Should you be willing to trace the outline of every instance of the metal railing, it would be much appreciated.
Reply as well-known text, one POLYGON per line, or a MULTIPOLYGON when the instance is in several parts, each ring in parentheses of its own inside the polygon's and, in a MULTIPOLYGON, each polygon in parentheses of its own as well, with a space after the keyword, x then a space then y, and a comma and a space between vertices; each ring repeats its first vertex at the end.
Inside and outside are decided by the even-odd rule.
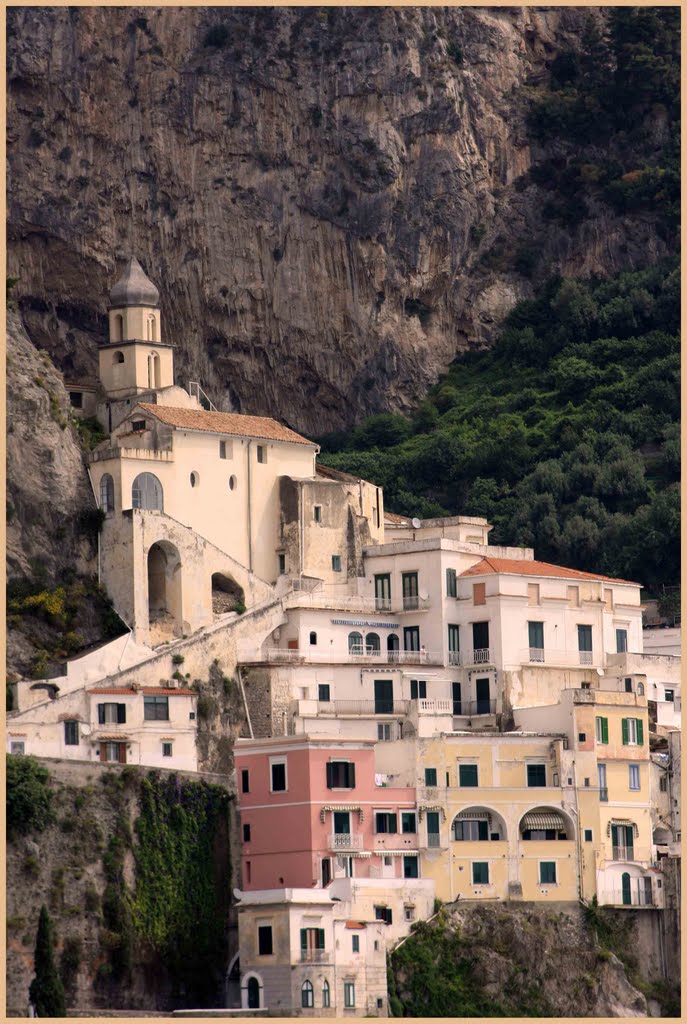
POLYGON ((409 710, 410 702, 405 700, 378 701, 370 700, 335 700, 326 702, 318 701, 318 713, 328 713, 338 715, 356 715, 365 716, 394 715, 403 716, 407 714, 409 710))
POLYGON ((536 662, 545 663, 545 652, 543 648, 532 648, 532 646, 529 650, 529 662, 536 662))
POLYGON ((188 387, 188 392, 190 396, 196 398, 202 408, 208 411, 217 411, 216 407, 204 391, 199 382, 194 381, 190 381, 188 387))
POLYGON ((625 906, 656 906, 656 900, 653 891, 632 890, 623 892, 622 889, 602 891, 599 896, 599 903, 602 905, 625 906))
POLYGON ((585 651, 579 650, 579 661, 580 665, 592 665, 593 661, 593 651, 585 651))
POLYGON ((486 699, 470 701, 451 701, 453 717, 473 717, 481 715, 492 715, 496 713, 496 698, 491 699, 486 699))
POLYGON ((427 833, 427 848, 440 848, 440 833, 427 833))
MULTIPOLYGON (((581 665, 588 666, 601 663, 601 654, 597 655, 592 651, 580 651, 576 649, 537 648, 529 647, 517 650, 517 659, 522 664, 544 664, 563 667, 573 668, 581 665)), ((505 658, 507 662, 510 658, 510 654, 506 653, 505 658)))
POLYGON ((634 846, 613 846, 612 851, 612 856, 614 861, 634 861, 634 846))
POLYGON ((602 802, 608 802, 608 787, 601 787, 599 790, 599 800, 602 802))
POLYGON ((416 651, 389 651, 355 646, 350 650, 324 653, 301 649, 267 648, 263 649, 246 647, 239 650, 238 659, 240 663, 255 663, 268 662, 301 664, 314 663, 351 663, 362 662, 385 664, 442 665, 442 656, 439 652, 416 651))
POLYGON ((358 834, 344 833, 336 833, 329 836, 328 843, 328 848, 333 851, 352 850, 362 850, 362 835, 358 834))
POLYGON ((461 651, 451 651, 451 649, 448 653, 448 661, 449 665, 460 666, 462 662, 461 655, 461 651))
POLYGON ((319 586, 315 593, 302 590, 293 596, 294 603, 300 606, 305 605, 315 608, 333 608, 344 611, 364 613, 375 612, 386 614, 397 614, 406 611, 424 611, 430 608, 430 602, 429 598, 414 597, 403 600, 384 597, 366 597, 348 594, 324 593, 319 586), (409 600, 413 605, 408 604, 409 600))
POLYGON ((493 664, 493 654, 492 649, 488 648, 483 649, 476 649, 464 652, 462 662, 463 666, 464 665, 493 664))

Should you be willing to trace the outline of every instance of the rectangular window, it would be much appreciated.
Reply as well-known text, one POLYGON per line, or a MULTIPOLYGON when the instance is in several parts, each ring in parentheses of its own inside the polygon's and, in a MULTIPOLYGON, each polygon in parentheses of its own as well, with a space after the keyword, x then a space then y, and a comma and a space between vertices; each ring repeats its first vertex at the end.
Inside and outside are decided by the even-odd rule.
POLYGON ((404 905, 404 921, 411 922, 415 920, 415 907, 412 905, 404 905))
POLYGON ((266 463, 267 459, 267 451, 266 446, 262 445, 257 445, 257 462, 262 464, 266 463))
POLYGON ((540 603, 540 584, 527 584, 527 590, 528 606, 538 606, 540 603))
POLYGON ((10 753, 13 755, 23 755, 25 752, 25 741, 11 741, 10 746, 10 753))
POLYGON ((271 770, 271 792, 284 792, 287 788, 286 761, 279 761, 277 762, 272 762, 270 766, 271 770))
POLYGON ((449 652, 457 652, 460 650, 459 637, 459 626, 455 624, 448 624, 448 648, 449 652))
POLYGON ((318 684, 318 701, 323 702, 330 702, 330 684, 318 684))
POLYGON ((454 825, 454 836, 457 841, 487 841, 489 838, 489 824, 487 820, 469 819, 458 819, 454 825))
POLYGON ((318 928, 304 928, 300 930, 300 944, 302 952, 321 950, 325 948, 325 934, 324 929, 318 928))
POLYGON ((387 925, 392 925, 392 909, 386 906, 374 906, 375 920, 379 920, 384 921, 387 925))
POLYGON ((436 768, 425 768, 425 786, 430 787, 436 787, 437 783, 437 772, 436 768))
POLYGON ((420 629, 416 625, 411 627, 404 627, 404 651, 419 652, 420 650, 420 629))
POLYGON ((83 407, 83 396, 82 392, 70 391, 69 393, 69 397, 72 407, 80 409, 83 407))
POLYGON ((114 742, 101 743, 101 761, 120 763, 126 763, 126 744, 114 742))
POLYGON ((412 834, 416 833, 416 816, 415 812, 401 812, 401 832, 405 834, 412 834))
POLYGON ((270 955, 273 953, 272 926, 258 926, 258 955, 270 955))
POLYGON ((241 788, 243 793, 250 793, 249 784, 249 773, 248 769, 241 769, 241 788))
POLYGON ((584 838, 585 842, 592 842, 593 840, 593 833, 592 829, 584 829, 584 838))
POLYGON ((278 554, 279 575, 286 575, 286 561, 285 554, 278 554))
POLYGON ((455 569, 447 568, 446 571, 446 596, 453 598, 457 597, 457 574, 455 569))
POLYGON ((540 862, 539 869, 540 867, 540 884, 556 884, 556 862, 540 862))
POLYGON ((355 983, 347 981, 344 984, 344 1008, 355 1008, 355 983))
POLYGON ((227 459, 228 455, 227 454, 227 442, 224 440, 219 440, 219 455, 220 459, 227 459))
POLYGON ((623 653, 627 652, 627 629, 616 629, 616 653, 623 653))
POLYGON ((386 833, 391 834, 397 833, 397 815, 394 813, 386 812, 375 812, 375 833, 380 834, 386 833))
POLYGON ((459 787, 478 787, 478 765, 462 764, 459 767, 459 787))
POLYGON ((173 756, 173 743, 165 740, 162 744, 162 757, 169 757, 173 756))
POLYGON ((326 779, 327 787, 331 789, 350 789, 355 788, 355 765, 353 762, 341 761, 333 761, 326 764, 326 779))
POLYGON ((247 823, 243 825, 243 841, 248 843, 251 839, 251 825, 247 823))
POLYGON ((625 692, 629 693, 633 692, 632 677, 624 678, 624 688, 625 692))
POLYGON ((64 721, 65 737, 65 745, 79 745, 79 721, 64 721))
POLYGON ((605 717, 596 717, 596 741, 600 744, 608 744, 608 719, 605 717))
POLYGON ((132 432, 143 432, 146 428, 146 424, 145 420, 133 420, 132 423, 132 432))
POLYGON ((169 721, 169 698, 166 696, 162 697, 156 696, 144 696, 144 720, 148 721, 155 720, 160 720, 169 721))
POLYGON ((418 572, 407 572, 402 574, 402 586, 403 606, 404 610, 416 610, 419 606, 418 583, 418 572))
POLYGON ((539 621, 528 621, 528 635, 530 652, 539 652, 544 650, 544 623, 539 621))
POLYGON ((322 515, 322 506, 316 504, 313 508, 313 518, 316 523, 321 523, 322 515))
POLYGON ((640 788, 640 766, 632 764, 629 767, 629 789, 638 791, 640 788))
POLYGON ((98 705, 98 718, 99 724, 126 724, 126 705, 115 703, 103 703, 98 705))
POLYGON ((473 592, 473 603, 475 606, 486 605, 486 583, 474 583, 472 588, 473 592))
POLYGON ((341 555, 332 555, 331 557, 332 571, 335 572, 341 572, 341 555))
POLYGON ((665 701, 674 703, 674 689, 664 689, 664 697, 665 701))
POLYGON ((489 884, 489 866, 487 862, 473 862, 472 867, 472 880, 474 885, 489 884))
POLYGON ((353 934, 352 939, 352 952, 359 953, 360 947, 359 936, 353 934))
POLYGON ((405 855, 403 858, 403 878, 419 878, 418 858, 417 855, 405 855))
POLYGON ((643 745, 643 723, 641 719, 627 718, 622 719, 622 741, 623 745, 643 745))
POLYGON ((546 772, 544 764, 527 764, 527 787, 546 787, 546 772))
POLYGON ((580 653, 580 664, 591 664, 592 660, 592 625, 578 625, 578 649, 580 653))
POLYGON ((377 727, 378 729, 378 740, 385 742, 391 741, 391 723, 378 723, 377 727))
POLYGON ((608 797, 606 764, 598 764, 598 774, 599 796, 600 802, 608 802, 608 797))
POLYGON ((424 699, 426 698, 426 680, 410 680, 410 696, 411 700, 424 699))
POLYGON ((391 579, 390 574, 377 574, 374 578, 375 600, 375 610, 380 611, 387 611, 391 610, 391 579))
MULTIPOLYGON (((489 621, 480 621, 472 624, 473 644, 473 652, 486 652, 489 648, 489 621)), ((478 662, 483 662, 485 658, 478 658, 478 662)))

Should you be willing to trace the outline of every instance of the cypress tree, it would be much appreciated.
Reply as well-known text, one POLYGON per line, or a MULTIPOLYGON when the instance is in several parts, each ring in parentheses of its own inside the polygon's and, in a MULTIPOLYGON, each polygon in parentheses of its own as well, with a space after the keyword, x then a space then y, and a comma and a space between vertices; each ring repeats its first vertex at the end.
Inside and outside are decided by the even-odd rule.
POLYGON ((63 985, 54 962, 52 944, 52 929, 46 905, 41 905, 34 958, 35 977, 30 986, 30 998, 38 1017, 66 1017, 66 1011, 63 985))

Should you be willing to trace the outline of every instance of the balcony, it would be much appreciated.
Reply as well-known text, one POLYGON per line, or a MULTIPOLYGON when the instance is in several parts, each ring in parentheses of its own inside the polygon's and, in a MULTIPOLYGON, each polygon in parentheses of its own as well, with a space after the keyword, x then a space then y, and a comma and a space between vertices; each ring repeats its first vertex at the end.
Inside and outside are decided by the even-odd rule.
POLYGON ((430 607, 430 599, 426 597, 412 596, 404 599, 387 597, 366 597, 349 594, 323 593, 319 590, 312 592, 304 592, 302 588, 285 596, 286 607, 305 607, 363 613, 397 614, 409 611, 427 611, 430 607))
POLYGON ((441 838, 439 833, 428 833, 426 843, 427 848, 434 849, 438 849, 441 845, 441 838))
POLYGON ((599 800, 602 802, 608 802, 608 788, 604 787, 599 788, 599 800))
POLYGON ((331 851, 341 852, 350 851, 357 851, 362 849, 362 835, 358 834, 344 833, 336 833, 328 837, 328 849, 331 851))
MULTIPOLYGON (((564 649, 529 647, 521 649, 517 652, 517 659, 520 664, 527 665, 539 665, 544 664, 557 667, 573 668, 583 666, 602 665, 601 654, 596 655, 591 651, 580 651, 576 649, 564 649)), ((510 659, 510 654, 505 657, 506 662, 510 659)))
POLYGON ((239 664, 256 664, 267 663, 300 665, 321 663, 335 664, 359 663, 385 666, 403 664, 441 666, 443 662, 441 652, 375 650, 371 648, 355 647, 347 651, 316 652, 304 649, 265 648, 261 649, 247 645, 239 650, 238 657, 239 664))
POLYGON ((419 715, 453 715, 453 710, 454 702, 449 699, 439 700, 441 699, 420 699, 411 702, 416 708, 419 715))
POLYGON ((593 651, 582 651, 582 650, 578 652, 579 654, 579 665, 589 666, 593 664, 593 651))
POLYGON ((478 665, 490 665, 494 664, 493 651, 488 647, 483 649, 477 649, 470 651, 464 652, 461 663, 465 666, 478 665))
POLYGON ((430 605, 429 598, 416 595, 408 595, 403 597, 402 602, 402 606, 397 610, 402 611, 423 611, 429 609, 430 605))
POLYGON ((545 652, 543 648, 529 648, 529 661, 535 663, 545 663, 545 652))
POLYGON ((325 702, 321 701, 317 702, 318 715, 375 717, 382 715, 388 715, 403 716, 407 715, 410 707, 410 702, 405 700, 393 701, 337 700, 325 702))
POLYGON ((451 701, 452 713, 454 717, 474 717, 482 715, 492 715, 496 714, 496 698, 491 699, 484 699, 472 701, 451 701))
POLYGON ((612 851, 612 859, 615 861, 634 861, 634 846, 613 846, 612 851))
POLYGON ((417 833, 399 833, 379 833, 374 835, 374 850, 376 853, 383 854, 388 850, 398 851, 399 850, 407 850, 410 854, 418 850, 418 837, 417 833))
POLYGON ((452 666, 460 666, 462 662, 461 657, 461 651, 448 651, 448 664, 452 666))
POLYGON ((601 892, 598 899, 599 905, 642 907, 640 906, 653 907, 657 905, 653 891, 643 891, 637 890, 628 892, 618 889, 601 892))

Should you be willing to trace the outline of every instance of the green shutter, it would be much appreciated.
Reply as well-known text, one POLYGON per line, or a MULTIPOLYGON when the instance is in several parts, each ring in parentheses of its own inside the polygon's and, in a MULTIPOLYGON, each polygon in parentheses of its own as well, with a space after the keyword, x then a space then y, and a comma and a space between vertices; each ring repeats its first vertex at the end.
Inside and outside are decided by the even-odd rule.
POLYGON ((608 720, 606 717, 601 717, 602 744, 608 744, 608 720))
POLYGON ((318 929, 318 949, 325 949, 325 933, 324 929, 318 929))
POLYGON ((389 814, 389 827, 388 829, 389 833, 398 833, 397 820, 397 814, 389 814))
POLYGON ((643 736, 643 721, 640 719, 636 719, 637 743, 642 746, 644 741, 643 736))
POLYGON ((481 841, 488 840, 488 822, 480 820, 478 823, 478 839, 481 841))
POLYGON ((300 929, 300 942, 301 950, 307 950, 307 929, 300 929))
POLYGON ((611 829, 612 844, 615 848, 619 845, 618 840, 618 826, 612 824, 611 829))
POLYGON ((628 745, 629 740, 628 729, 628 720, 624 718, 622 720, 622 741, 623 745, 628 745))

